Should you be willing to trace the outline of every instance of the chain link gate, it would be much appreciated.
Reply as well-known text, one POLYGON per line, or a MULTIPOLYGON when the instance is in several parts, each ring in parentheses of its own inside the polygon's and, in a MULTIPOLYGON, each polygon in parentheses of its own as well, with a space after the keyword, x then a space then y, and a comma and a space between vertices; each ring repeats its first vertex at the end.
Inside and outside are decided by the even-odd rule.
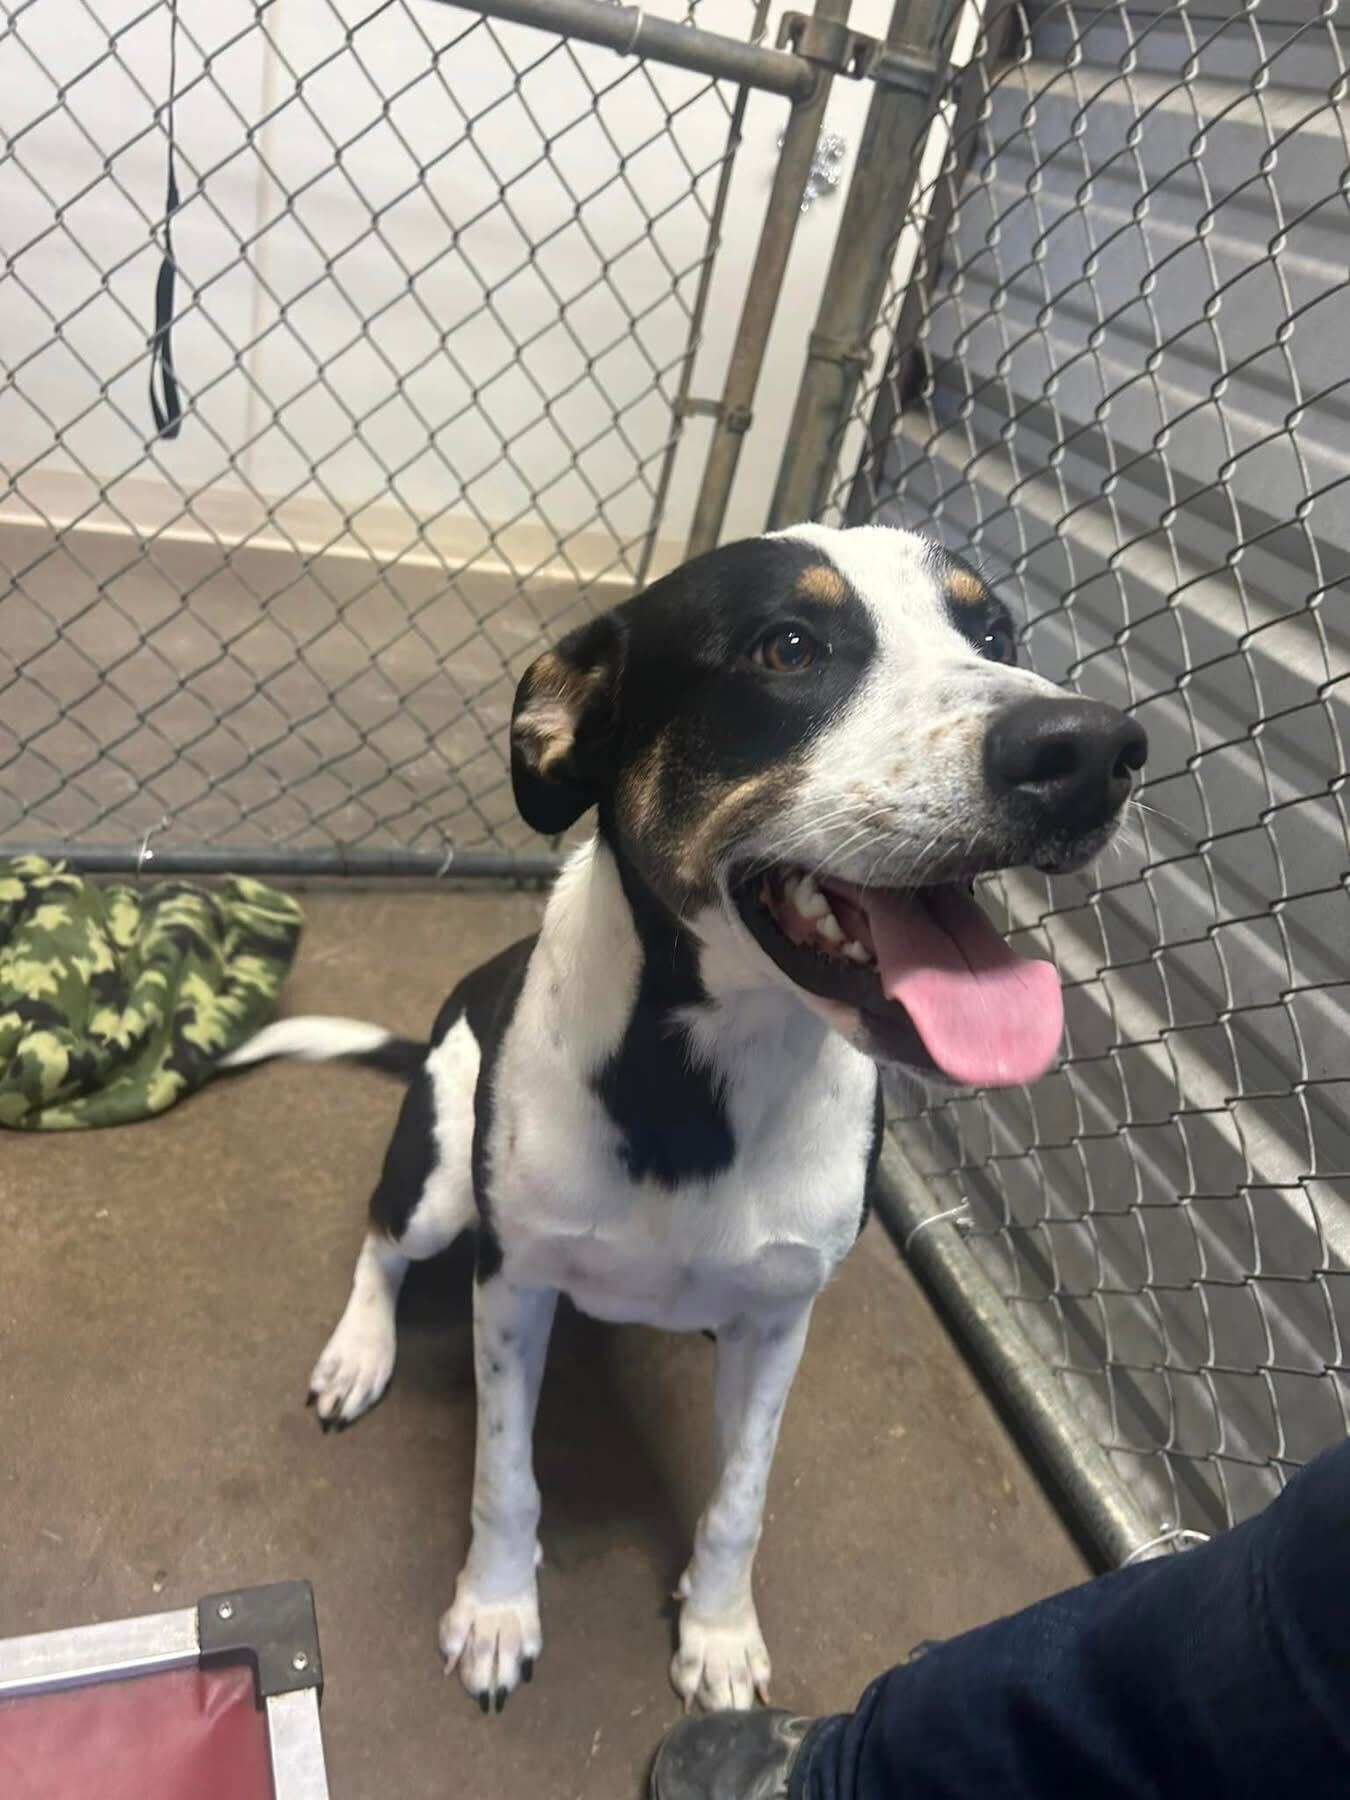
MULTIPOLYGON (((329 0, 310 8, 136 0, 18 0, 0 31, 8 136, 0 171, 7 257, 0 289, 0 430, 7 481, 0 503, 0 848, 73 854, 85 867, 238 868, 489 873, 547 871, 512 806, 504 747, 513 682, 543 639, 630 592, 677 552, 668 522, 674 457, 692 402, 690 391, 747 92, 757 87, 795 102, 768 215, 777 207, 780 279, 832 69, 761 42, 768 0, 674 7, 668 20, 595 0, 527 0, 469 9, 419 0, 329 0), (146 399, 147 345, 155 350, 154 422, 146 399)), ((758 296, 765 335, 777 290, 758 296)), ((848 8, 819 0, 824 21, 848 8)))
POLYGON ((1149 729, 1152 753, 1126 838, 1090 877, 1004 880, 1000 896, 1023 947, 1054 955, 1066 982, 1064 1066, 1027 1091, 938 1099, 895 1093, 891 1126, 919 1202, 906 1217, 946 1290, 1019 1402, 1058 1433, 1058 1457, 1111 1559, 1228 1526, 1262 1506, 1296 1467, 1345 1434, 1350 1396, 1350 1015, 1346 749, 1350 726, 1350 502, 1345 447, 1350 414, 1350 159, 1346 123, 1350 26, 1334 5, 1275 0, 1179 7, 1127 0, 1089 7, 1050 1, 1021 10, 966 8, 972 67, 929 136, 925 172, 896 236, 876 379, 856 382, 838 409, 814 505, 825 519, 919 524, 974 556, 1021 610, 1024 658, 1043 673, 1131 710, 1149 729), (989 1287, 1005 1299, 1024 1335, 989 1326, 989 1287))

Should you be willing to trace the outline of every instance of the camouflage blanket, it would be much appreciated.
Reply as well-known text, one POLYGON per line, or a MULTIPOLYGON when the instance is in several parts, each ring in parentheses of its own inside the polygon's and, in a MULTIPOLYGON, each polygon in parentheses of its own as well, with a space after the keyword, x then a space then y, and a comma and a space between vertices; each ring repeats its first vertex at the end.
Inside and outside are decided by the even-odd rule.
POLYGON ((169 880, 142 890, 123 885, 98 886, 38 857, 0 862, 0 1126, 49 1131, 123 1123, 160 1112, 207 1080, 220 1056, 241 1043, 265 1021, 296 951, 303 919, 296 902, 254 880, 234 876, 211 890, 169 880))

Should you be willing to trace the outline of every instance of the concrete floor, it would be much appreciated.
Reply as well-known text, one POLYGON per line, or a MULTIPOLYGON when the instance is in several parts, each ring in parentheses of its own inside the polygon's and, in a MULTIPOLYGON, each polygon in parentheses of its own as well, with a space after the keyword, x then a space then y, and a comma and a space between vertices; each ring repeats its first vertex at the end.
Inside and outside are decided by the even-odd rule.
MULTIPOLYGON (((668 1599, 710 1478, 712 1344, 560 1316, 544 1388, 536 1454, 544 1499, 544 1654, 534 1683, 489 1721, 440 1672, 434 1629, 466 1544, 473 1430, 468 1267, 455 1253, 408 1284, 400 1366, 389 1399, 348 1435, 322 1437, 303 1403, 307 1372, 343 1302, 366 1201, 400 1097, 395 1084, 359 1069, 280 1066, 218 1084, 154 1123, 95 1134, 0 1141, 0 1635, 191 1604, 201 1592, 296 1574, 314 1581, 328 1680, 323 1720, 335 1800, 413 1800, 459 1790, 509 1800, 636 1795, 653 1745, 678 1708, 665 1678, 673 1631, 668 1599)), ((782 1434, 757 1577, 778 1700, 810 1712, 847 1706, 871 1675, 922 1639, 949 1634, 1082 1578, 1079 1556, 887 1240, 872 1228, 821 1303, 782 1434)), ((286 993, 287 1010, 349 1012, 420 1034, 457 973, 532 924, 536 904, 524 896, 308 895, 305 946, 286 993)))

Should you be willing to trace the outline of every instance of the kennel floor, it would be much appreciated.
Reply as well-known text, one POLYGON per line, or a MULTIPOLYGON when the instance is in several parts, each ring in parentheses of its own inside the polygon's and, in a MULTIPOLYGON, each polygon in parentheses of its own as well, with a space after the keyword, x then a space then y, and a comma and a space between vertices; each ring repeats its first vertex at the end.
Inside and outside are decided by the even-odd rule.
MULTIPOLYGON (((666 1677, 673 1627, 670 1601, 711 1476, 712 1343, 600 1325, 563 1308, 550 1355, 536 1440, 542 1495, 544 1650, 535 1680, 489 1720, 441 1673, 434 1631, 467 1542, 473 1439, 469 1266, 461 1252, 414 1272, 405 1290, 400 1363, 387 1399, 347 1434, 323 1436, 303 1404, 309 1369, 344 1301, 365 1208, 401 1095, 396 1082, 358 1068, 280 1065, 216 1084, 153 1122, 89 1134, 0 1134, 0 1636, 191 1604, 203 1592, 297 1575, 314 1582, 327 1680, 323 1719, 334 1800, 412 1800, 467 1791, 501 1800, 636 1796, 655 1742, 679 1709, 666 1677)), ((922 1295, 875 1224, 820 1301, 774 1471, 756 1582, 779 1702, 810 1713, 849 1706, 870 1677, 922 1640, 948 1635, 1082 1578, 1082 1559, 922 1295)), ((420 1036, 458 974, 534 924, 539 902, 526 894, 384 892, 302 894, 308 924, 284 1009, 355 1014, 420 1036)))

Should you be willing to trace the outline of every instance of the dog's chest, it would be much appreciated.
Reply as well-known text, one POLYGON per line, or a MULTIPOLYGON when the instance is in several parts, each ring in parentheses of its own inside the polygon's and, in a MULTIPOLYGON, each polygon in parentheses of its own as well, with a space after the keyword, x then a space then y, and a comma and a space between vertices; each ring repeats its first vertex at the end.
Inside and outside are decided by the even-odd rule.
POLYGON ((678 1329, 709 1329, 818 1291, 853 1242, 860 1224, 873 1124, 875 1072, 840 1042, 807 1072, 772 1058, 733 1073, 724 1090, 732 1153, 724 1168, 673 1182, 632 1174, 630 1150, 591 1081, 565 1058, 539 1055, 537 1038, 531 1053, 506 1056, 497 1087, 492 1160, 494 1223, 513 1271, 523 1282, 557 1288, 593 1316, 678 1329))

